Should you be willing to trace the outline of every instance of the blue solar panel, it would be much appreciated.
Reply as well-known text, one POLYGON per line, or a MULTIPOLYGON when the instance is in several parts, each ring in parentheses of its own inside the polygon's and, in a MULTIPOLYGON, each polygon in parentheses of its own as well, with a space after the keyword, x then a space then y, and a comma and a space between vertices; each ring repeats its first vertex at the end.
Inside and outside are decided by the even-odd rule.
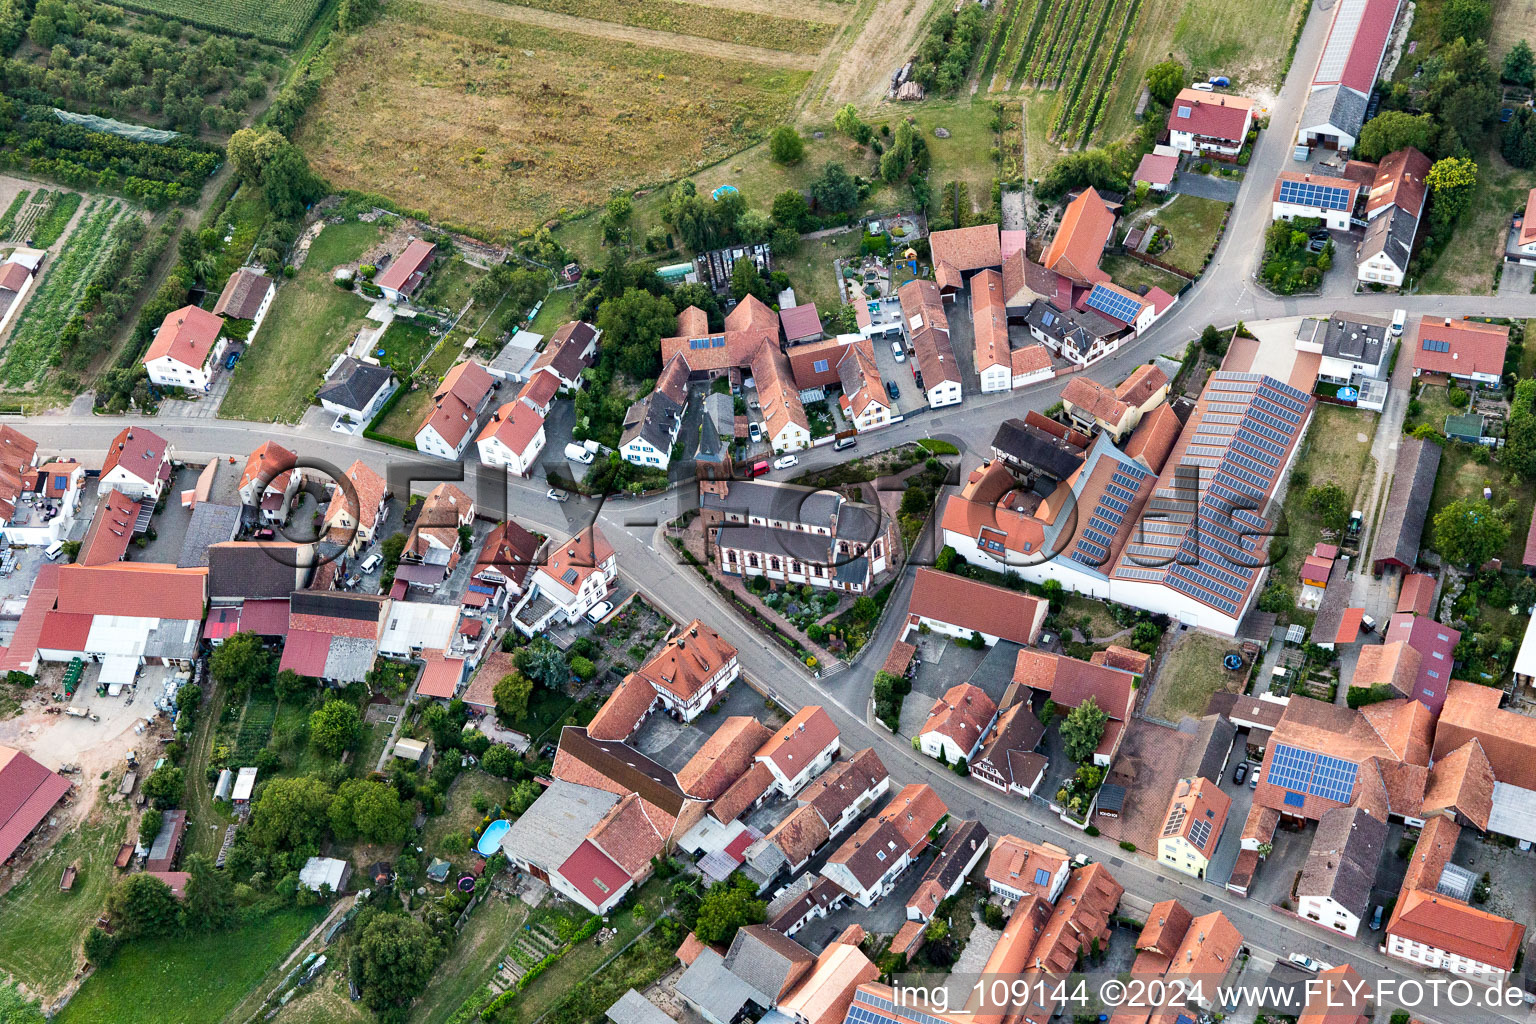
POLYGON ((1088 306, 1128 324, 1133 324, 1142 307, 1140 299, 1125 295, 1101 285, 1095 285, 1086 302, 1088 306))
POLYGON ((1286 805, 1300 808, 1305 806, 1305 798, 1303 794, 1292 791, 1287 791, 1284 796, 1284 801, 1286 805))
POLYGON ((1282 180, 1280 184, 1279 202, 1339 211, 1349 210, 1352 206, 1351 197, 1352 189, 1338 187, 1303 181, 1282 180))
POLYGON ((1050 880, 1050 874, 1046 869, 1038 868, 1035 875, 1035 884, 1043 886, 1048 884, 1050 880))
POLYGON ((1307 793, 1340 803, 1348 803, 1359 767, 1353 762, 1284 745, 1277 744, 1268 780, 1286 788, 1307 793))
POLYGON ((1422 348, 1427 351, 1438 352, 1442 353, 1449 352, 1450 347, 1447 341, 1425 338, 1422 342, 1422 348))

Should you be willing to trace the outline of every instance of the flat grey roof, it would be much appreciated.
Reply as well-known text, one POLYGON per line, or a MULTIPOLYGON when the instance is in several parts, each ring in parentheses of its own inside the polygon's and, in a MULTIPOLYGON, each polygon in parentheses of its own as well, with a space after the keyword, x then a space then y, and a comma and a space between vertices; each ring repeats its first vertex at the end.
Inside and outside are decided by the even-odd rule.
POLYGON ((510 859, 554 870, 566 861, 619 798, 606 791, 556 779, 529 809, 515 821, 502 840, 502 849, 510 859))

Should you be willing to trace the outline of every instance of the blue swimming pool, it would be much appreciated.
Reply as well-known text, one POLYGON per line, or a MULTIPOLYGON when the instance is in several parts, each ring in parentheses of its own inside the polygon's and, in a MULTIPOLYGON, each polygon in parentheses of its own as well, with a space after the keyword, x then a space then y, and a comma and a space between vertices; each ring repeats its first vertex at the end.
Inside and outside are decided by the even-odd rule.
POLYGON ((489 824, 476 844, 476 850, 481 856, 489 857, 499 850, 502 838, 511 827, 511 823, 503 818, 489 824))

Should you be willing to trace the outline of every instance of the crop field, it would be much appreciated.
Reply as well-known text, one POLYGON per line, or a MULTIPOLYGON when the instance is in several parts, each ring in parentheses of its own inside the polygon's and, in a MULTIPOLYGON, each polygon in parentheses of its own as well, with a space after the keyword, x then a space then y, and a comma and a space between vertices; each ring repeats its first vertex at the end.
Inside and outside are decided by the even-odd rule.
POLYGON ((92 276, 108 252, 108 234, 112 225, 128 208, 119 200, 93 199, 86 207, 61 254, 44 269, 40 282, 16 321, 3 351, 0 377, 7 389, 24 390, 35 385, 47 372, 57 351, 59 331, 79 307, 92 276))
MULTIPOLYGON (((1001 0, 975 66, 979 87, 994 94, 1018 89, 1050 96, 1050 103, 1030 106, 1028 129, 1031 144, 1038 138, 1063 149, 1125 137, 1132 127, 1132 111, 1141 92, 1147 67, 1171 55, 1188 65, 1197 79, 1221 72, 1232 78, 1234 89, 1253 96, 1273 88, 1302 9, 1298 0, 1001 0)), ((1033 177, 1044 169, 1039 159, 1031 159, 1029 173, 1033 177)))
MULTIPOLYGON (((332 78, 318 96, 297 137, 315 170, 336 186, 382 193, 433 218, 496 230, 530 227, 562 211, 605 203, 611 192, 659 184, 703 168, 766 137, 793 107, 817 60, 776 50, 593 21, 485 0, 447 0, 432 4, 395 0, 377 22, 347 40, 332 78)), ((699 6, 701 16, 719 13, 715 6, 699 6)))
POLYGON ((223 0, 219 3, 209 3, 204 0, 131 0, 119 6, 142 13, 155 14, 207 29, 252 37, 282 46, 291 47, 299 41, 319 10, 322 0, 223 0))
POLYGON ((577 17, 706 38, 721 41, 800 53, 816 53, 826 46, 838 29, 838 24, 723 7, 708 6, 681 0, 627 0, 623 3, 614 3, 609 0, 522 0, 519 5, 577 17))

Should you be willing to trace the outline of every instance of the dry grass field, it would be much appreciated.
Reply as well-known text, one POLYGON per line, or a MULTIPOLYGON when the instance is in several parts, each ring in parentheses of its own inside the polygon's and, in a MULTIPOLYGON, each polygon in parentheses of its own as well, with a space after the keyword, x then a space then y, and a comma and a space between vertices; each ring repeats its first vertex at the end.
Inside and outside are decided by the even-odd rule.
MULTIPOLYGON (((537 0, 561 10, 540 10, 488 0, 443 0, 430 4, 397 0, 379 21, 351 40, 298 137, 318 172, 337 185, 380 193, 438 219, 509 231, 536 225, 549 217, 605 202, 613 192, 660 184, 706 167, 764 138, 773 126, 788 118, 820 57, 648 27, 669 7, 698 7, 697 32, 707 26, 764 44, 780 21, 808 27, 830 23, 782 17, 751 9, 753 0, 692 4, 663 0, 634 5, 602 5, 608 16, 641 22, 633 27, 560 12, 593 8, 592 0, 537 0)), ((810 0, 806 8, 820 19, 837 13, 828 0, 810 0)), ((774 45, 790 45, 795 37, 787 34, 774 45)))

